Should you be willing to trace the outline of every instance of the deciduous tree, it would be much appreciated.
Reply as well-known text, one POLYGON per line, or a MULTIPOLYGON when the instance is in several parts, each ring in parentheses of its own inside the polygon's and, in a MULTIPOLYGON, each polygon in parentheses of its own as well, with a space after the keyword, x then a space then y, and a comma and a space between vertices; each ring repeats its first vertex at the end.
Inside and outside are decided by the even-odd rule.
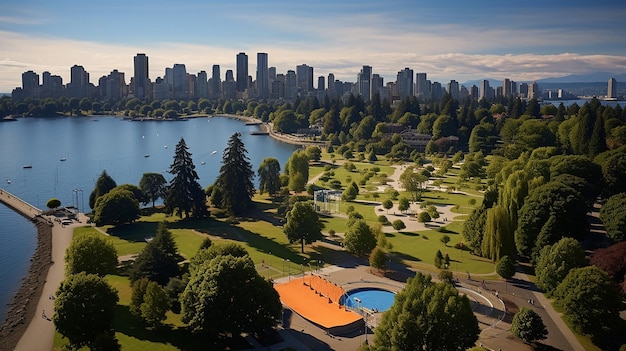
POLYGON ((562 238, 557 243, 543 247, 540 251, 535 269, 537 279, 536 286, 550 294, 556 289, 558 285, 567 275, 572 269, 585 266, 587 263, 585 258, 585 254, 579 242, 572 238, 562 238))
POLYGON ((67 275, 76 274, 80 272, 85 272, 88 274, 95 274, 102 277, 108 274, 114 273, 118 262, 118 256, 115 247, 111 241, 106 239, 98 234, 81 234, 73 237, 72 241, 65 254, 66 272, 67 275))
POLYGON ((261 163, 258 169, 257 173, 259 177, 259 190, 260 194, 267 192, 272 196, 276 195, 280 190, 281 186, 280 177, 280 165, 278 160, 274 158, 265 158, 261 163))
POLYGON ((394 304, 383 316, 381 322, 375 330, 374 344, 371 349, 377 351, 430 350, 463 350, 473 346, 478 339, 480 331, 477 320, 472 311, 469 300, 466 295, 461 295, 452 285, 444 283, 433 283, 430 276, 417 273, 415 277, 409 279, 404 289, 396 295, 394 304))
POLYGON ((286 217, 287 221, 283 230, 290 242, 293 243, 297 241, 301 241, 301 252, 304 253, 304 245, 309 244, 323 237, 321 231, 323 224, 311 204, 307 202, 300 201, 295 203, 292 209, 287 213, 286 217))
POLYGON ((505 279, 509 279, 513 277, 515 273, 515 263, 511 256, 506 255, 502 257, 501 257, 496 266, 496 271, 498 275, 505 279))
POLYGON ((410 166, 400 175, 400 182, 405 189, 407 191, 411 194, 413 201, 420 201, 422 195, 425 190, 426 184, 428 178, 420 173, 416 172, 414 167, 410 166))
POLYGON ((511 333, 526 343, 530 343, 534 341, 546 339, 548 333, 547 329, 540 316, 533 310, 522 306, 521 310, 514 315, 511 326, 511 333))
MULTIPOLYGON (((138 187, 142 190, 146 197, 146 201, 152 201, 152 206, 154 209, 156 200, 165 196, 167 192, 167 182, 161 173, 144 173, 141 179, 138 187)), ((145 201, 144 204, 148 204, 145 201)))
POLYGON ((119 299, 116 290, 109 285, 105 279, 96 275, 81 272, 67 277, 59 286, 54 303, 55 310, 53 321, 57 331, 69 340, 71 346, 77 349, 86 346, 93 349, 96 342, 103 334, 115 337, 112 327, 115 307, 119 299))
POLYGON ((105 169, 98 178, 94 189, 91 193, 89 197, 89 207, 95 210, 96 201, 99 197, 107 193, 111 190, 117 186, 114 180, 107 174, 105 169))
POLYGON ((147 286, 143 301, 140 308, 142 318, 150 325, 158 328, 167 317, 166 314, 170 307, 169 297, 161 286, 155 282, 150 282, 147 286))
POLYGON ((345 234, 344 247, 350 252, 360 256, 368 254, 376 247, 377 240, 368 224, 362 220, 357 220, 348 230, 345 234))
POLYGON ((93 221, 99 226, 106 225, 118 225, 131 222, 139 218, 139 204, 132 193, 132 192, 120 188, 118 189, 114 189, 99 197, 95 205, 93 221))

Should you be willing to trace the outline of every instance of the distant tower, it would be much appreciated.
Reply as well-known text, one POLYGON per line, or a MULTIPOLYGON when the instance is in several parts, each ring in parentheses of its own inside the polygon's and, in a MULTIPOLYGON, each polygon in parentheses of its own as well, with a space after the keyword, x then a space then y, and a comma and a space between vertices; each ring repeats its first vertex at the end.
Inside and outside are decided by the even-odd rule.
POLYGON ((268 53, 257 53, 257 61, 256 82, 257 94, 258 98, 265 99, 269 98, 269 89, 270 85, 269 81, 268 58, 268 53))
POLYGON ((455 80, 451 80, 447 85, 447 91, 451 96, 454 100, 459 100, 459 90, 460 92, 459 83, 455 80))
POLYGON ((612 99, 617 98, 617 82, 615 78, 610 78, 608 82, 607 98, 612 99))
POLYGON ((285 77, 285 98, 290 100, 294 100, 297 96, 297 76, 296 72, 292 70, 288 70, 288 71, 285 77))
POLYGON ((85 71, 84 66, 75 65, 70 68, 70 82, 68 88, 70 96, 80 98, 88 96, 89 78, 89 73, 85 71))
POLYGON ((306 64, 296 66, 296 69, 297 89, 305 95, 309 92, 313 90, 313 67, 306 64))
POLYGON ((148 72, 148 56, 143 53, 138 53, 134 58, 134 74, 133 79, 134 89, 133 91, 136 98, 143 99, 149 96, 149 84, 150 84, 148 72))
POLYGON ((36 97, 39 89, 39 75, 33 71, 29 71, 22 73, 22 87, 25 97, 36 97))
POLYGON ((539 87, 538 85, 534 80, 530 86, 529 84, 528 97, 530 99, 534 99, 539 98, 539 87))
POLYGON ((372 67, 370 66, 364 65, 359 73, 357 77, 357 94, 361 95, 361 96, 364 101, 369 101, 371 98, 370 94, 371 92, 372 67))
POLYGON ((248 87, 248 56, 244 52, 240 52, 236 58, 236 64, 237 68, 236 75, 237 76, 236 83, 236 89, 239 93, 245 91, 248 87))
POLYGON ((423 99, 428 99, 431 86, 427 79, 427 73, 417 73, 416 76, 416 90, 415 92, 417 97, 423 99))
POLYGON ((502 96, 505 98, 507 98, 513 94, 512 89, 511 83, 510 79, 506 78, 505 78, 502 83, 502 96))
POLYGON ((397 73, 396 83, 399 97, 403 98, 410 97, 414 95, 413 71, 413 69, 405 68, 397 73))
POLYGON ((213 65, 212 69, 211 88, 210 90, 212 94, 211 98, 217 98, 220 96, 221 90, 221 81, 220 66, 218 65, 213 65))
POLYGON ((188 97, 187 75, 186 68, 184 64, 174 64, 172 72, 172 93, 174 99, 187 99, 188 97))
POLYGON ((318 79, 317 85, 317 89, 319 92, 323 92, 326 90, 325 83, 325 77, 323 76, 319 76, 318 79))
POLYGON ((479 99, 487 99, 490 97, 489 94, 490 87, 489 82, 488 80, 482 80, 479 87, 479 99))
POLYGON ((336 94, 335 77, 333 73, 329 73, 328 76, 327 82, 328 88, 328 94, 331 98, 332 97, 336 96, 336 94))

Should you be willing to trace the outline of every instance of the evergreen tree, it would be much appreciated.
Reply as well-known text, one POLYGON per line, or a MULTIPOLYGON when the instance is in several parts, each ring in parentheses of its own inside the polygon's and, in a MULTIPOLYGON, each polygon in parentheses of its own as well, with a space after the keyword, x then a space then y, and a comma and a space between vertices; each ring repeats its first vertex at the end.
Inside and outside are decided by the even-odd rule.
POLYGON ((183 213, 188 218, 192 213, 194 217, 201 217, 207 214, 205 193, 198 182, 199 178, 197 173, 187 146, 182 137, 176 147, 174 160, 170 167, 169 173, 173 174, 174 176, 169 185, 167 190, 167 194, 164 200, 166 211, 170 214, 174 213, 179 216, 183 217, 183 213))
POLYGON ((252 182, 254 175, 245 147, 241 139, 241 133, 234 133, 229 140, 227 147, 224 151, 220 172, 214 186, 221 192, 221 202, 213 204, 233 215, 239 215, 243 213, 252 206, 252 197, 255 191, 254 186, 252 182))
POLYGON ((95 210, 96 201, 99 197, 107 193, 111 190, 117 186, 115 181, 107 174, 106 170, 104 170, 97 180, 94 190, 91 193, 89 197, 89 207, 95 210))
POLYGON ((180 260, 177 247, 171 233, 167 228, 163 221, 158 227, 156 235, 143 249, 133 264, 130 274, 130 278, 133 282, 144 277, 156 282, 163 286, 167 284, 170 278, 177 276, 179 272, 178 262, 180 260))

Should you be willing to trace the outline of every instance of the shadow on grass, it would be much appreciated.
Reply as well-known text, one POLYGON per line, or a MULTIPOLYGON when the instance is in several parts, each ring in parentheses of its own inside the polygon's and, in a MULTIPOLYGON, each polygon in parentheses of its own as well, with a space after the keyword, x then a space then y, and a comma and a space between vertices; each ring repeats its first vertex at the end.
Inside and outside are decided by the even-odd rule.
POLYGON ((390 252, 397 258, 401 260, 407 260, 412 261, 419 262, 423 261, 420 258, 410 255, 403 253, 402 253, 395 251, 390 252))
POLYGON ((416 232, 412 232, 398 231, 398 234, 401 234, 405 236, 409 236, 416 237, 420 236, 420 234, 416 232))
POLYGON ((114 227, 107 229, 107 233, 111 235, 128 241, 137 242, 144 242, 146 237, 151 237, 155 236, 158 224, 157 222, 137 222, 129 224, 114 227))
POLYGON ((197 351, 210 349, 215 350, 241 350, 251 348, 251 345, 240 336, 229 338, 214 337, 204 334, 192 333, 186 328, 173 328, 169 325, 156 329, 148 329, 141 319, 131 314, 128 306, 121 305, 117 305, 115 311, 114 329, 118 332, 136 339, 165 344, 170 344, 181 350, 197 351))

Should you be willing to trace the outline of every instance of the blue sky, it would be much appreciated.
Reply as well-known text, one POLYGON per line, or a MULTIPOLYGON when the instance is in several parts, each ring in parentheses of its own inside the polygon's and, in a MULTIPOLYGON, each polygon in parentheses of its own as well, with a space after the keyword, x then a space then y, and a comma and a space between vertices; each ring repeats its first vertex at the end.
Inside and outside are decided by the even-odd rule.
POLYGON ((234 0, 228 1, 186 0, 178 1, 116 0, 98 1, 0 0, 0 93, 21 85, 21 72, 33 70, 40 74, 46 70, 63 77, 65 83, 69 82, 69 68, 75 64, 83 65, 90 74, 92 84, 115 68, 126 73, 127 84, 132 74, 132 57, 139 52, 147 53, 150 60, 150 78, 154 80, 175 63, 185 63, 189 72, 210 71, 213 64, 220 64, 223 76, 227 69, 235 69, 235 55, 242 50, 249 55, 249 74, 255 75, 257 52, 268 52, 270 64, 281 74, 301 63, 315 67, 314 76, 333 74, 340 80, 354 81, 362 65, 369 65, 388 82, 395 80, 396 73, 405 67, 428 74, 429 78, 444 83, 452 79, 462 82, 472 79, 491 78, 498 79, 509 78, 520 81, 601 71, 626 73, 626 4, 622 0, 570 1, 520 1, 390 0, 330 1, 234 0))

